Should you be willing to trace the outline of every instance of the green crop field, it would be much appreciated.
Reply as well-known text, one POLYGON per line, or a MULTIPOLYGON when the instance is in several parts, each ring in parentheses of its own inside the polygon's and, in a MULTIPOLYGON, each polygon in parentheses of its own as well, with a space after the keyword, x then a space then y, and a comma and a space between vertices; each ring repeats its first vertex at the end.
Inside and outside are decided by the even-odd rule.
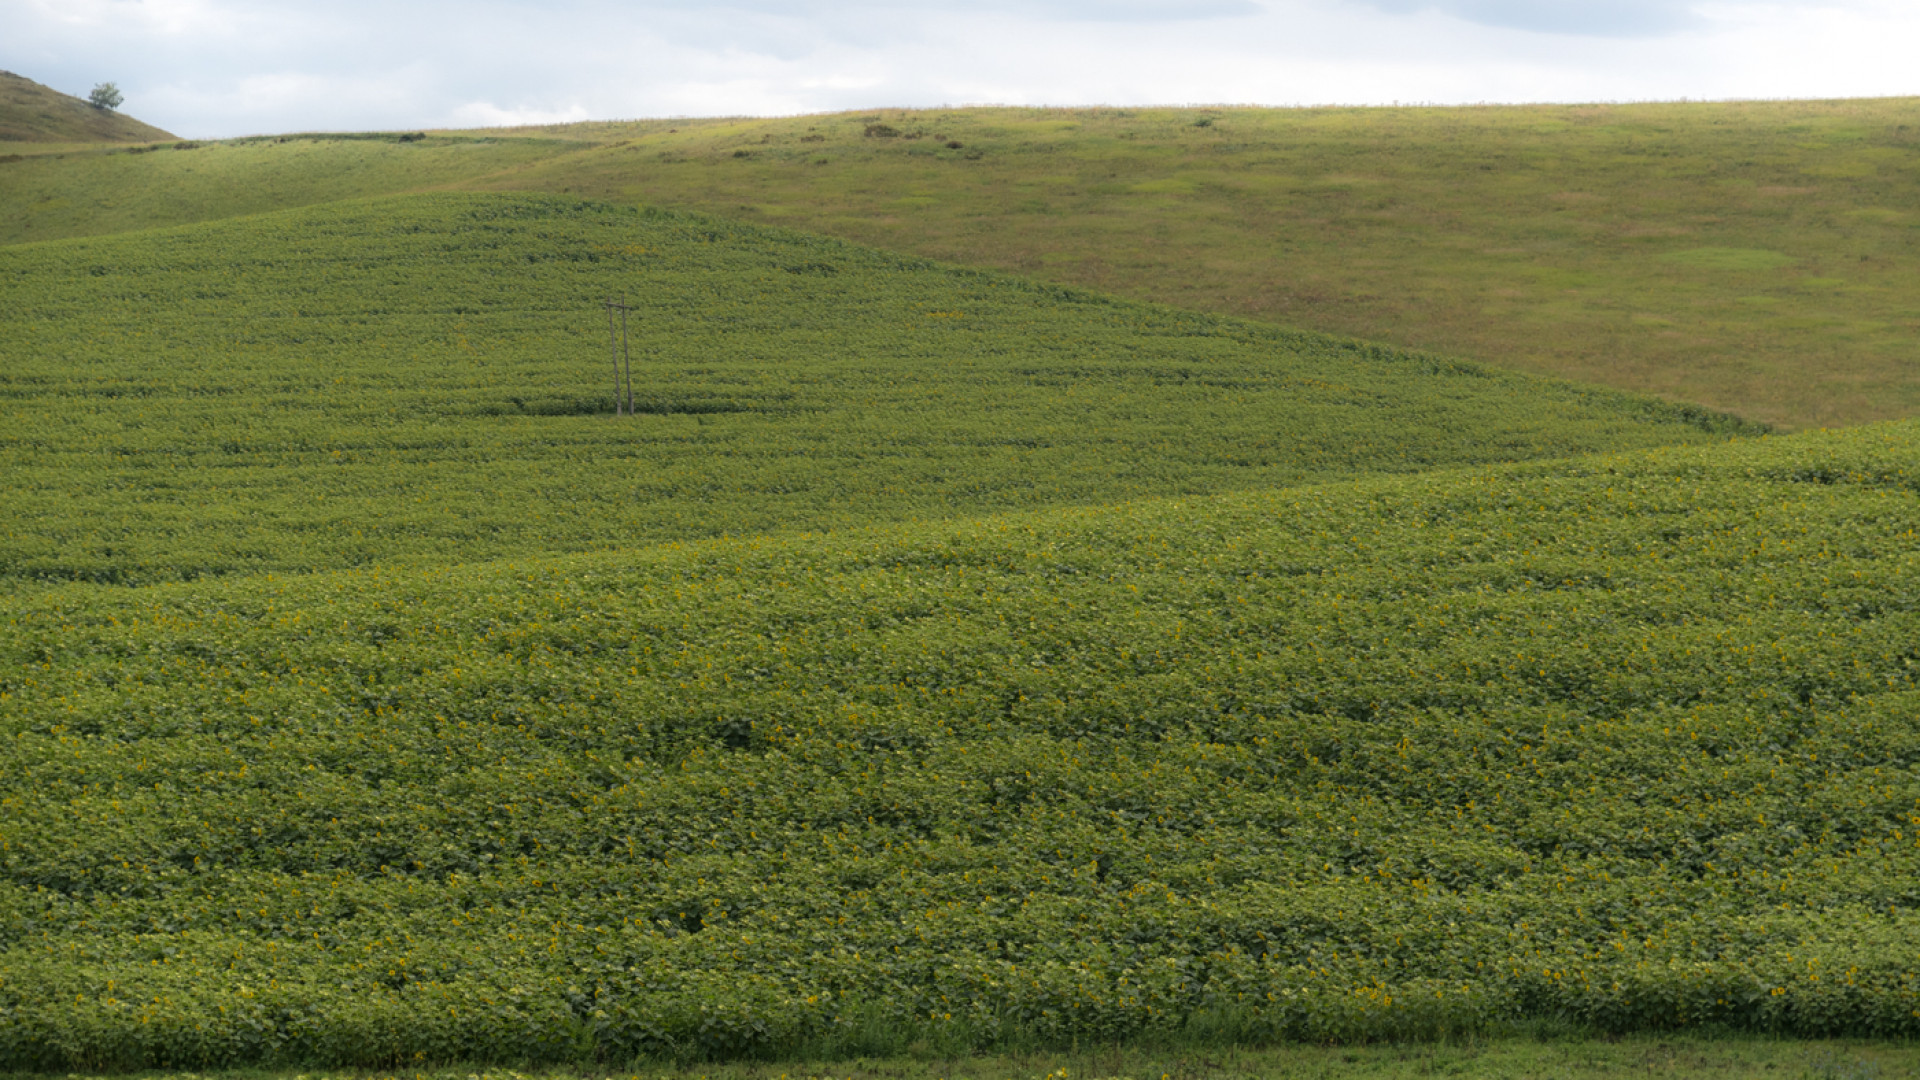
POLYGON ((1433 1075, 1892 1075, 1913 1066, 1920 988, 1920 420, 1778 435, 1761 426, 1912 413, 1906 101, 1604 110, 970 111, 96 148, 48 144, 0 163, 0 1072, 342 1069, 408 1077, 676 1075, 964 1076, 1433 1075), (606 298, 627 302, 635 412, 615 415, 606 298), (1261 306, 1261 266, 1286 268, 1300 303, 1261 306), (1263 321, 1367 331, 1377 344, 1263 321))
POLYGON ((0 248, 0 465, 8 479, 0 581, 88 580, 135 583, 229 573, 318 569, 410 559, 447 562, 1062 504, 1082 504, 1726 437, 1749 428, 1706 412, 1391 350, 957 270, 790 233, 543 196, 443 195, 354 203, 177 230, 0 248), (629 295, 638 416, 611 416, 612 372, 603 296, 629 295))
POLYGON ((475 1058, 622 1062, 637 1056, 775 1054, 908 1036, 947 1049, 1202 1029, 1230 1041, 1445 1036, 1543 1016, 1614 1032, 1718 1025, 1780 1034, 1906 1036, 1920 1032, 1920 635, 1915 424, 1075 510, 457 566, 371 569, 122 588, 78 584, 16 600, 0 639, 5 675, 0 803, 0 1064, 25 1069, 316 1060, 365 1065, 475 1058))
POLYGON ((414 144, 302 137, 204 146, 193 153, 66 152, 0 164, 0 243, 115 231, 358 196, 449 187, 548 191, 777 223, 868 245, 1169 304, 1464 356, 1496 365, 1708 405, 1785 428, 1832 425, 1920 415, 1920 98, 1854 101, 1404 109, 1021 110, 981 109, 867 113, 771 120, 662 121, 436 135, 414 144))

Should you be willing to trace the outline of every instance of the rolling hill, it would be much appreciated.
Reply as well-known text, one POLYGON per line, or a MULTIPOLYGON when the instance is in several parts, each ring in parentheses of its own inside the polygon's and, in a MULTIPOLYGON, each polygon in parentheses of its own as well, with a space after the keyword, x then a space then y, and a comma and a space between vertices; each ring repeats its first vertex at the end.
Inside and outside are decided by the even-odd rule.
POLYGON ((303 135, 209 146, 190 154, 72 154, 0 166, 0 240, 13 242, 132 229, 368 195, 452 187, 531 190, 671 207, 782 225, 893 250, 1174 305, 1375 340, 1710 406, 1790 429, 1920 414, 1916 183, 1920 183, 1920 107, 1913 98, 1858 101, 1404 109, 1027 110, 979 109, 848 114, 772 120, 682 120, 432 135, 418 142, 303 135))
MULTIPOLYGON (((1394 289, 1409 339, 1481 340, 1510 368, 1568 348, 1613 350, 1617 385, 1667 370, 1654 310, 1702 321, 1671 379, 1792 421, 1852 410, 1836 385, 1902 409, 1907 102, 1620 110, 1055 112, 990 110, 71 149, 0 162, 0 521, 0 1072, 250 1068, 566 1068, 1063 1046, 1473 1039, 1539 1024, 1582 1033, 1736 1032, 1910 1040, 1920 1033, 1920 421, 1779 436, 1719 410, 1231 315, 1260 258, 1325 287, 1394 289), (627 303, 635 414, 614 415, 610 298, 627 303), (1826 334, 1813 311, 1863 321, 1826 334)), ((1360 307, 1318 301, 1266 317, 1339 322, 1360 307)))
POLYGON ((49 143, 136 142, 175 139, 172 134, 115 111, 97 109, 84 100, 60 92, 13 73, 0 70, 0 143, 14 142, 49 143))
POLYGON ((0 576, 9 586, 60 579, 142 583, 217 574, 327 569, 400 560, 451 562, 1130 499, 1724 438, 1758 429, 1707 411, 1217 316, 1188 313, 931 263, 786 231, 550 196, 445 194, 350 203, 122 236, 0 248, 0 465, 7 478, 0 576), (637 417, 613 418, 606 296, 630 298, 637 417))

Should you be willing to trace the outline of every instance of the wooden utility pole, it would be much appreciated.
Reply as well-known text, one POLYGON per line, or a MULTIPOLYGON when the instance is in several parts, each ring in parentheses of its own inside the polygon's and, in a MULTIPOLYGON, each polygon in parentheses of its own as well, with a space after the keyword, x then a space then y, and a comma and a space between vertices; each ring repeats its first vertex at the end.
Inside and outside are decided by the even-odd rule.
POLYGON ((614 400, 616 415, 633 415, 633 400, 627 342, 627 313, 631 310, 623 298, 617 302, 610 297, 605 302, 609 318, 610 347, 614 372, 614 400), (617 310, 619 314, 617 333, 615 326, 615 314, 617 310))
POLYGON ((620 308, 621 314, 621 348, 625 387, 625 403, 627 415, 633 416, 634 408, 630 363, 627 340, 627 324, 629 307, 623 294, 620 308))

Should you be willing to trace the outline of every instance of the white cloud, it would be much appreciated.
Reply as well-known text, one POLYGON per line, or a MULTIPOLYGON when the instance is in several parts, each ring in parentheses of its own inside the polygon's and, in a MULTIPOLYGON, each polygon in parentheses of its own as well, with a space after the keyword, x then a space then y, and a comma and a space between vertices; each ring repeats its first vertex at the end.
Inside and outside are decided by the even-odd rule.
POLYGON ((576 103, 559 110, 521 107, 504 108, 489 102, 469 102, 451 110, 454 126, 465 127, 524 126, 570 123, 591 119, 592 115, 585 107, 576 103))
POLYGON ((792 113, 878 106, 981 102, 1067 104, 1238 102, 1278 104, 1846 96, 1920 92, 1908 54, 1920 35, 1920 10, 1904 0, 1108 0, 908 0, 735 0, 719 5, 698 0, 454 0, 300 2, 296 0, 0 0, 0 65, 77 94, 101 80, 119 82, 130 114, 193 137, 271 131, 516 124, 594 117, 792 113))
POLYGON ((96 32, 105 29, 120 31, 132 28, 149 35, 176 36, 207 32, 222 32, 231 26, 233 13, 218 6, 210 0, 26 0, 24 5, 43 20, 96 32))

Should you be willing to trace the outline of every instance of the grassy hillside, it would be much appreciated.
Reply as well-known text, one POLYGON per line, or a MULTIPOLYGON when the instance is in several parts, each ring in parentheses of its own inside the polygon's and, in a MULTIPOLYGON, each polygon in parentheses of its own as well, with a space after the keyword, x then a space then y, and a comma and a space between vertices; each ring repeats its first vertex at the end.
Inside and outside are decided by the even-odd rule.
POLYGON ((1908 425, 1082 510, 453 567, 369 570, 123 589, 74 584, 14 603, 0 643, 0 1068, 178 1067, 277 1059, 384 1065, 439 1058, 624 1062, 637 1053, 679 1055, 970 1046, 1181 1031, 1227 1040, 1360 1038, 1470 1032, 1533 1016, 1618 1031, 1720 1026, 1797 1035, 1920 1033, 1920 693, 1917 426, 1908 425))
POLYGON ((397 133, 373 138, 313 135, 221 142, 185 142, 114 148, 59 147, 57 152, 22 152, 17 160, 0 165, 0 239, 19 241, 112 234, 165 225, 221 220, 251 214, 401 192, 438 189, 581 148, 576 141, 549 139, 434 136, 415 140, 397 133))
POLYGON ((13 73, 0 70, 0 142, 80 143, 95 142, 136 142, 175 138, 165 131, 115 111, 97 109, 83 99, 65 94, 13 73))
POLYGON ((1442 109, 1012 110, 874 114, 711 125, 668 135, 647 127, 593 154, 555 160, 500 183, 551 186, 767 219, 882 246, 1150 299, 1484 359, 1511 367, 1695 401, 1784 425, 1848 423, 1920 413, 1920 216, 1920 99, 1844 102, 1442 109), (894 138, 864 136, 872 122, 898 130, 894 138))
MULTIPOLYGON (((549 1061, 598 1072, 640 1060, 942 1054, 1131 1041, 1134 1049, 1573 1030, 1911 1038, 1920 1033, 1919 421, 1777 438, 1709 409, 948 264, 739 219, 772 219, 1194 302, 1169 283, 1249 281, 1245 257, 1287 237, 1287 267, 1387 281, 1444 331, 1524 239, 1527 281, 1572 306, 1486 315, 1544 350, 1608 302, 1805 312, 1817 294, 1878 319, 1907 298, 1904 128, 1845 136, 1838 106, 1755 106, 1745 127, 1661 110, 1594 120, 1574 111, 969 114, 610 126, 476 136, 300 137, 132 152, 61 148, 0 164, 12 237, 0 263, 0 1071, 549 1061), (638 415, 612 416, 605 296, 629 299, 638 415), (1529 219, 1529 200, 1577 175, 1615 194, 1529 219), (1624 191, 1691 233, 1615 229, 1624 191), (1868 236, 1871 288, 1821 261, 1868 236), (1839 177, 1767 211, 1788 167, 1839 177), (1126 275, 1071 251, 1142 252, 1126 275), (700 201, 729 217, 621 205, 700 201), (1438 138, 1435 115, 1479 124, 1438 138)), ((1812 416, 1846 377, 1898 412, 1903 345, 1855 333, 1823 357, 1754 321, 1745 363, 1794 376, 1812 416)), ((1693 372, 1731 386, 1704 345, 1693 372)))
POLYGON ((408 559, 447 562, 631 546, 644 543, 1205 492, 1461 464, 1724 438, 1742 427, 1701 411, 1209 315, 1189 314, 932 264, 787 232, 541 195, 442 195, 348 204, 137 235, 0 248, 0 468, 6 476, 0 575, 10 582, 75 579, 138 583, 224 573, 324 569, 408 559), (610 416, 611 370, 603 296, 630 296, 638 417, 610 416))
POLYGON ((366 144, 290 142, 169 154, 17 162, 0 170, 1 239, 15 241, 123 229, 322 200, 329 189, 308 171, 331 168, 343 195, 453 185, 583 194, 780 223, 872 245, 1146 299, 1483 359, 1503 366, 1699 402, 1784 426, 1841 424, 1920 414, 1920 217, 1920 100, 1437 109, 1193 110, 963 110, 752 120, 644 122, 486 133, 490 145, 392 147, 393 159, 361 166, 366 144), (27 209, 65 200, 56 214, 27 209))

